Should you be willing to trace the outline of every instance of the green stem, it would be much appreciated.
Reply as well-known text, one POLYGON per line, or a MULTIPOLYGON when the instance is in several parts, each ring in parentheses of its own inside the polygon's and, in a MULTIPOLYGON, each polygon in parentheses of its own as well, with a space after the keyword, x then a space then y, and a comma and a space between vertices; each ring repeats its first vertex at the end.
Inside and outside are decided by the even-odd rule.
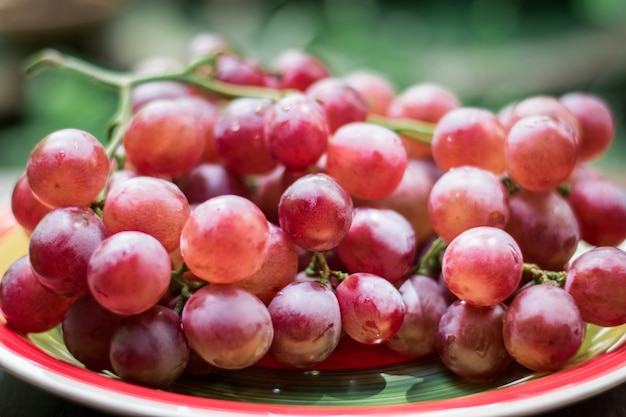
POLYGON ((324 254, 320 252, 313 252, 313 256, 305 271, 308 277, 319 277, 318 281, 324 285, 328 284, 332 278, 340 282, 344 280, 349 274, 341 271, 331 270, 324 254))
POLYGON ((529 263, 523 263, 523 274, 529 278, 533 285, 557 285, 562 288, 565 283, 566 275, 567 275, 566 271, 552 271, 544 270, 535 264, 529 263))
POLYGON ((386 127, 405 137, 422 143, 427 145, 431 144, 432 137, 435 125, 431 123, 410 119, 395 119, 382 116, 373 113, 368 115, 367 121, 376 124, 386 127))
POLYGON ((437 237, 431 244, 428 250, 421 258, 418 264, 407 273, 407 277, 415 274, 428 276, 441 269, 441 259, 444 251, 448 245, 441 237, 437 237))
POLYGON ((522 190, 521 186, 513 181, 510 177, 505 177, 504 177, 500 180, 503 185, 507 190, 510 196, 522 190))
POLYGON ((129 74, 108 70, 82 60, 71 56, 65 55, 53 49, 45 49, 37 54, 27 62, 25 69, 29 75, 45 67, 51 67, 66 70, 89 78, 101 84, 110 87, 117 88, 129 83, 130 78, 129 74))
POLYGON ((124 85, 120 87, 119 105, 117 111, 109 125, 109 139, 106 149, 106 153, 109 159, 113 158, 118 148, 122 142, 126 128, 129 123, 132 116, 132 90, 130 85, 124 85))

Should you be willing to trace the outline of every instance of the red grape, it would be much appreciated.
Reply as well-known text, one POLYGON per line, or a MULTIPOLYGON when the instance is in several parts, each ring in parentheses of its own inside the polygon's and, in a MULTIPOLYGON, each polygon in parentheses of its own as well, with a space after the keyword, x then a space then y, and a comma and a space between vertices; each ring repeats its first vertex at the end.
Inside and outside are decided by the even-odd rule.
POLYGON ((223 109, 215 125, 214 133, 217 152, 224 164, 231 170, 239 174, 260 174, 268 172, 276 166, 276 162, 272 157, 265 138, 265 126, 268 115, 273 103, 268 99, 240 98, 232 101, 223 109))
POLYGON ((409 270, 413 264, 416 253, 416 240, 412 227, 404 217, 392 210, 367 207, 359 207, 354 210, 354 214, 349 231, 337 246, 337 253, 341 261, 347 268, 348 272, 365 272, 380 276, 393 283, 402 278, 409 270))
POLYGON ((87 276, 88 263, 93 253, 107 235, 103 222, 93 210, 87 207, 77 207, 69 206, 55 209, 43 218, 32 233, 29 243, 29 256, 34 272, 44 287, 60 295, 75 297, 88 293, 87 276))
POLYGON ((434 130, 431 144, 433 157, 436 163, 443 171, 447 171, 451 168, 466 165, 476 166, 498 174, 503 172, 505 167, 504 150, 506 131, 496 116, 486 109, 470 107, 459 107, 448 112, 439 120, 434 130))
POLYGON ((72 205, 81 206, 88 206, 95 200, 106 185, 109 171, 109 162, 104 147, 95 137, 85 131, 74 129, 61 129, 50 134, 41 140, 32 151, 27 161, 26 172, 30 188, 40 201, 52 207, 56 207, 72 205))
POLYGON ((155 306, 143 313, 127 317, 123 319, 111 337, 110 358, 114 372, 125 381, 156 388, 164 388, 172 384, 183 372, 189 359, 190 353, 181 324, 181 318, 171 310, 162 306, 155 306))
POLYGON ((109 234, 127 230, 133 230, 148 233, 157 239, 169 251, 176 249, 179 245, 181 231, 190 214, 189 203, 181 190, 175 185, 169 181, 152 177, 140 176, 123 181, 109 191, 103 209, 103 221, 109 234))
POLYGON ((243 197, 234 195, 224 195, 209 199, 196 207, 185 224, 181 235, 180 246, 183 259, 191 271, 198 277, 212 283, 232 283, 250 276, 260 268, 265 260, 269 246, 269 225, 261 210, 252 202, 243 197))
POLYGON ((580 128, 577 117, 558 99, 554 97, 543 95, 536 95, 524 99, 511 105, 504 120, 506 129, 510 130, 514 124, 523 118, 531 116, 537 116, 541 115, 554 117, 559 119, 566 123, 573 131, 576 138, 580 137, 580 128))
POLYGON ((197 205, 209 199, 220 195, 231 194, 245 196, 249 193, 247 187, 243 178, 228 170, 224 165, 216 163, 201 163, 184 175, 176 179, 175 183, 185 195, 190 205, 197 205))
POLYGON ((4 318, 10 327, 21 333, 37 333, 49 330, 58 325, 74 299, 55 294, 43 287, 33 272, 28 256, 23 256, 11 264, 0 281, 0 309, 4 318))
POLYGON ((626 239, 626 191, 610 180, 599 178, 578 179, 573 185, 568 200, 580 224, 581 238, 591 245, 598 246, 617 246, 626 239))
POLYGON ((443 278, 450 291, 458 297, 470 304, 478 306, 492 306, 502 302, 512 295, 520 284, 523 267, 523 262, 521 250, 515 240, 506 232, 498 228, 484 226, 469 229, 461 233, 450 242, 443 255, 442 264, 442 272, 443 278))
POLYGON ((298 368, 310 368, 327 359, 334 350, 339 342, 341 334, 341 314, 337 298, 330 287, 315 281, 300 281, 289 284, 284 288, 273 298, 268 307, 272 320, 274 331, 274 336, 270 351, 271 355, 280 363, 298 368))
POLYGON ((540 372, 559 370, 572 359, 582 344, 585 332, 585 325, 575 301, 570 294, 560 287, 549 285, 532 285, 519 292, 509 306, 503 320, 503 336, 506 349, 517 362, 529 369, 540 372))
POLYGON ((366 120, 368 109, 365 99, 354 89, 341 79, 328 77, 317 81, 307 88, 306 95, 321 104, 325 112, 330 132, 332 133, 342 126, 354 122, 362 122, 366 120))
POLYGON ((62 330, 63 342, 70 353, 88 369, 99 372, 113 369, 111 364, 109 355, 111 338, 124 316, 113 313, 101 306, 91 295, 87 294, 73 302, 62 319, 62 330))
POLYGON ((274 83, 269 75, 264 72, 256 63, 250 60, 236 56, 232 54, 225 53, 218 55, 216 62, 216 69, 215 78, 219 80, 232 84, 251 86, 262 86, 260 87, 270 86, 274 83))
POLYGON ((579 128, 578 136, 579 146, 579 153, 578 157, 579 161, 586 161, 600 157, 611 146, 614 136, 615 124, 611 110, 603 100, 596 96, 588 93, 576 92, 572 92, 562 96, 559 101, 574 115, 578 122, 579 128))
POLYGON ((298 253, 297 248, 280 227, 273 224, 269 224, 270 231, 268 252, 265 260, 259 269, 251 275, 241 280, 234 283, 234 285, 247 290, 258 297, 267 305, 278 292, 285 286, 294 281, 296 275, 298 271, 298 253))
POLYGON ((477 167, 466 166, 453 168, 441 176, 435 183, 430 194, 428 204, 429 215, 435 232, 446 242, 450 242, 462 232, 473 227, 482 226, 488 226, 504 228, 509 218, 508 193, 498 178, 493 173, 477 167))
POLYGON ((204 150, 206 139, 206 131, 199 119, 200 113, 192 101, 187 101, 183 98, 173 100, 157 100, 149 102, 134 115, 126 129, 124 136, 123 143, 127 158, 142 174, 160 176, 179 176, 190 170, 200 159, 204 150))
POLYGON ((505 347, 503 339, 502 322, 507 308, 502 303, 487 307, 474 306, 459 300, 449 306, 441 318, 438 329, 437 344, 437 350, 443 363, 453 372, 465 378, 473 380, 490 380, 503 373, 512 361, 511 357, 505 347))
MULTIPOLYGON (((396 119, 410 119, 433 123, 437 123, 447 112, 460 106, 459 100, 452 92, 440 85, 426 82, 411 85, 394 98, 387 108, 387 116, 396 119)), ((414 140, 403 137, 403 144, 407 149, 408 155, 412 158, 417 158, 430 157, 432 154, 430 146, 414 140)))
POLYGON ((329 134, 328 124, 323 107, 314 100, 301 93, 291 93, 280 99, 270 110, 266 120, 265 136, 269 150, 274 159, 281 163, 290 171, 304 171, 318 160, 326 150, 329 134))
POLYGON ((505 229, 515 240, 521 248, 523 257, 526 262, 534 263, 547 270, 562 270, 577 249, 580 238, 580 231, 578 221, 570 205, 557 191, 552 190, 541 193, 530 192, 526 190, 521 190, 509 196, 510 217, 505 229))
POLYGON ((406 309, 400 292, 387 280, 374 274, 364 273, 353 273, 341 282, 336 289, 336 295, 339 302, 342 320, 342 327, 349 336, 360 343, 371 345, 385 343, 398 332, 403 322, 406 309))
POLYGON ((205 360, 216 367, 227 369, 240 369, 253 365, 268 352, 274 335, 270 313, 260 299, 243 289, 230 285, 211 284, 200 289, 189 298, 183 309, 182 316, 183 328, 191 348, 205 360))
POLYGON ((365 100, 368 106, 369 112, 383 116, 385 116, 388 108, 395 96, 394 88, 389 80, 381 74, 368 70, 356 70, 347 74, 342 78, 345 82, 359 93, 365 100))
POLYGON ((328 174, 332 176, 354 197, 365 200, 375 200, 390 195, 401 181, 407 165, 407 156, 399 136, 387 128, 366 122, 355 122, 343 126, 336 131, 328 145, 326 168, 328 174))
POLYGON ((122 231, 108 237, 95 249, 89 261, 87 273, 87 282, 92 296, 105 308, 113 313, 125 315, 138 314, 146 311, 156 304, 166 292, 170 283, 171 271, 171 261, 168 253, 160 242, 150 235, 136 231, 122 231))
POLYGON ((353 213, 353 203, 347 192, 331 177, 325 174, 309 174, 297 180, 285 190, 280 199, 278 207, 278 214, 280 225, 288 237, 297 245, 309 251, 326 251, 335 247, 348 232, 352 221, 353 213))
POLYGON ((626 323, 626 254, 622 249, 611 247, 596 247, 582 254, 572 262, 568 269, 564 288, 575 300, 585 322, 607 327, 622 325, 626 323))
POLYGON ((28 184, 26 175, 24 172, 15 183, 11 197, 11 204, 12 212, 17 222, 25 231, 29 236, 37 225, 46 214, 50 212, 52 208, 44 204, 37 198, 28 184))
POLYGON ((429 277, 418 275, 413 275, 403 282, 399 288, 406 308, 404 319, 402 325, 396 334, 386 344, 391 350, 417 358, 427 357, 436 353, 437 332, 440 320, 448 305, 444 297, 442 289, 436 281, 429 277))
MULTIPOLYGON (((428 213, 428 199, 433 186, 440 174, 433 161, 424 159, 424 160, 409 159, 403 178, 400 183, 391 194, 378 200, 363 202, 365 206, 395 210, 406 218, 412 226, 416 239, 418 245, 424 244, 433 236, 434 232, 428 213)), ((360 205, 360 202, 356 202, 355 205, 360 205)))
POLYGON ((577 162, 578 144, 574 131, 566 124, 555 117, 544 115, 523 117, 512 126, 507 136, 504 151, 507 174, 523 188, 537 192, 547 191, 556 187, 571 174, 577 162))
POLYGON ((301 50, 295 49, 285 49, 276 58, 273 64, 273 67, 278 75, 278 88, 283 89, 294 89, 304 92, 310 85, 319 80, 330 76, 330 72, 322 62, 315 57, 301 50))

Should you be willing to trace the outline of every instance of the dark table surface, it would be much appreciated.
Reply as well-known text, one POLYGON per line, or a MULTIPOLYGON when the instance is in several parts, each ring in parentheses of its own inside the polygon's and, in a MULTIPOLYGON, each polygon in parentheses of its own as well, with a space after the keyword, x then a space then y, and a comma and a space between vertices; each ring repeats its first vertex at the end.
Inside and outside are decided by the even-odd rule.
MULTIPOLYGON (((43 417, 62 416, 75 417, 90 416, 88 417, 110 416, 114 415, 79 404, 62 398, 33 386, 5 372, 0 371, 0 416, 5 417, 43 417)), ((626 383, 587 399, 546 413, 534 414, 543 417, 626 417, 626 383)))

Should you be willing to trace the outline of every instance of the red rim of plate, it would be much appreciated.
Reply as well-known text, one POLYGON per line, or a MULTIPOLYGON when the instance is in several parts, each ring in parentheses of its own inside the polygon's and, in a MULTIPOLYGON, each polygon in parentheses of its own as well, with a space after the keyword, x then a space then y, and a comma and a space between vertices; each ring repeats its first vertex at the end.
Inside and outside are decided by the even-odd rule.
MULTIPOLYGON (((529 413, 543 411, 566 404, 582 400, 626 381, 626 343, 613 350, 590 359, 579 365, 527 382, 462 397, 401 405, 379 406, 302 406, 248 403, 199 397, 152 389, 127 383, 123 381, 90 371, 49 355, 24 337, 4 325, 0 325, 0 345, 18 358, 23 358, 30 366, 77 382, 93 389, 119 394, 131 401, 135 399, 163 405, 182 406, 186 409, 207 412, 212 411, 238 415, 318 416, 411 416, 434 415, 441 411, 447 413, 462 409, 465 415, 500 415, 506 413, 506 408, 514 406, 517 413, 529 413), (472 414, 472 409, 481 414, 472 414)), ((5 210, 0 210, 0 239, 16 226, 13 216, 5 210)), ((80 400, 80 396, 70 392, 68 388, 47 386, 35 377, 30 382, 69 398, 80 400)), ((114 405, 103 395, 88 404, 105 409, 113 409, 114 405)), ((4 366, 21 376, 17 364, 4 363, 4 366)))

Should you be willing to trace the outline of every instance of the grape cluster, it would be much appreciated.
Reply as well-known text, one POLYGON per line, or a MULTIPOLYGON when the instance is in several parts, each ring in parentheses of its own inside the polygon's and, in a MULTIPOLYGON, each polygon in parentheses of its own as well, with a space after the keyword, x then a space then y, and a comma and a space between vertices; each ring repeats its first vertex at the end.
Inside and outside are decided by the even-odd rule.
POLYGON ((606 102, 591 94, 577 91, 560 97, 532 96, 514 103, 497 112, 462 105, 452 92, 432 83, 418 83, 397 94, 385 76, 365 69, 338 77, 317 58, 300 50, 285 50, 267 70, 238 52, 217 34, 195 36, 181 61, 154 58, 121 75, 48 51, 38 62, 86 75, 120 90, 121 101, 107 140, 99 141, 90 133, 70 128, 52 132, 35 146, 11 196, 14 217, 30 237, 28 254, 13 263, 0 282, 0 308, 9 326, 21 333, 43 332, 60 325, 67 350, 89 370, 112 372, 126 381, 158 388, 168 387, 184 373, 199 375, 252 366, 268 355, 283 366, 310 369, 326 360, 345 337, 367 345, 383 345, 403 357, 419 359, 435 355, 455 374, 474 380, 493 379, 515 362, 533 371, 552 371, 564 367, 581 347, 587 324, 612 327, 626 323, 626 253, 616 247, 626 239, 626 192, 586 164, 609 150, 614 134, 614 119, 606 102), (595 248, 574 257, 582 242, 595 248))

